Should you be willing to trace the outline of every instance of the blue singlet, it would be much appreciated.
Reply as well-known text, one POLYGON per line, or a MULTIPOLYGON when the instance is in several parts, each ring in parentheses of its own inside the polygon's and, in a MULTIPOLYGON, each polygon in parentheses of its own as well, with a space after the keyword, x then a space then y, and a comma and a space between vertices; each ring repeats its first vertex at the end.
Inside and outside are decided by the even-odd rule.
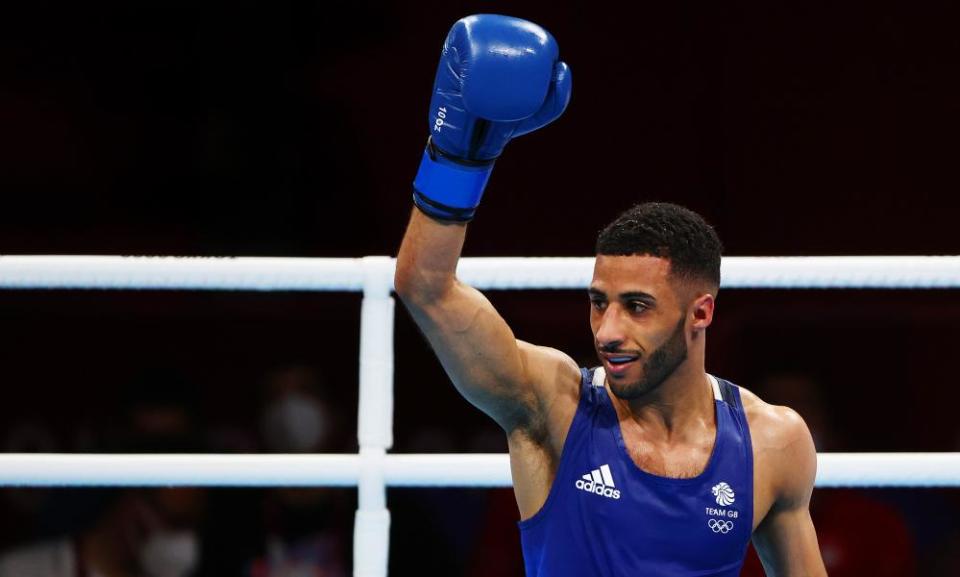
POLYGON ((614 407, 605 388, 603 369, 583 369, 579 403, 563 448, 558 470, 544 506, 532 517, 519 523, 527 577, 737 577, 753 530, 753 459, 749 429, 737 385, 710 376, 716 408, 716 438, 711 456, 703 472, 695 477, 680 479, 657 476, 639 469, 628 455, 614 407))

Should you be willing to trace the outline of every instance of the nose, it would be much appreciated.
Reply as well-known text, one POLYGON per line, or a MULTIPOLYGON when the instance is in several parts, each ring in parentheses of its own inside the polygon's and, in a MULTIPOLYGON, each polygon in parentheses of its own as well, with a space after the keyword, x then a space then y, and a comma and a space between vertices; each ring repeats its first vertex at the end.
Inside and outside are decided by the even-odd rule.
POLYGON ((614 305, 609 305, 603 312, 595 337, 599 346, 603 349, 611 350, 615 350, 626 340, 626 336, 624 332, 624 326, 621 320, 621 315, 618 307, 614 305))

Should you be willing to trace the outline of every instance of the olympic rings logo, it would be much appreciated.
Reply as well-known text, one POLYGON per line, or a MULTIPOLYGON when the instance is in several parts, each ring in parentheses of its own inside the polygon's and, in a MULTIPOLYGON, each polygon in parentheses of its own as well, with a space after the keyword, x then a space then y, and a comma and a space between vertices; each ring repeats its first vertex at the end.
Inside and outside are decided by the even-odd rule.
POLYGON ((725 534, 733 529, 733 522, 728 520, 718 520, 712 518, 708 520, 708 527, 715 533, 720 533, 725 534))

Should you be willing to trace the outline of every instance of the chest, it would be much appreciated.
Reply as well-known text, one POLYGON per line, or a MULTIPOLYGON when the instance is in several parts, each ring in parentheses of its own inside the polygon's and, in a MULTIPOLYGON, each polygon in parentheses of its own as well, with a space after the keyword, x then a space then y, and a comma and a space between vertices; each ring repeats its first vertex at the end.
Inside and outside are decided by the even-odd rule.
MULTIPOLYGON (((635 432, 621 429, 625 451, 634 465, 643 471, 657 476, 679 479, 687 479, 699 476, 704 472, 709 464, 714 451, 716 440, 715 433, 707 432, 701 438, 682 444, 668 445, 655 443, 635 432)), ((752 447, 753 467, 752 475, 753 485, 753 530, 760 523, 772 506, 774 499, 774 493, 768 469, 771 455, 763 448, 752 447)))
POLYGON ((642 435, 624 433, 623 438, 626 451, 633 463, 642 470, 661 477, 684 478, 695 477, 704 471, 710 459, 715 439, 705 439, 695 442, 669 446, 655 443, 643 439, 642 435))
POLYGON ((618 437, 607 421, 581 431, 566 448, 563 463, 554 486, 554 499, 549 515, 564 519, 563 527, 584 527, 584 542, 617 544, 611 556, 628 550, 633 557, 622 562, 639 575, 662 574, 662 567, 635 566, 636 559, 649 560, 652 564, 669 563, 677 570, 676 575, 720 575, 718 568, 735 566, 742 556, 752 531, 751 482, 746 459, 732 442, 722 442, 714 455, 714 439, 697 443, 668 446, 651 442, 638 436, 618 437), (676 565, 679 558, 686 564, 682 571, 676 565))

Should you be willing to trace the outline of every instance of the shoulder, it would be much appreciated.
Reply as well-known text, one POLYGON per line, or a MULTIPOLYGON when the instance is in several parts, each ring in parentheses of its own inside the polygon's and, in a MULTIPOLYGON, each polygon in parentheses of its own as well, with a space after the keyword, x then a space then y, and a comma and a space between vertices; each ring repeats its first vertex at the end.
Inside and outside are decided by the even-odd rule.
POLYGON ((816 474, 817 458, 812 436, 806 423, 796 411, 787 406, 769 404, 747 389, 740 387, 740 393, 748 423, 755 456, 755 466, 761 468, 761 473, 774 484, 774 492, 788 499, 808 497, 816 474))
POLYGON ((807 425, 801 416, 788 406, 775 405, 767 403, 754 393, 740 386, 741 399, 750 425, 751 435, 754 445, 763 448, 782 450, 791 445, 802 444, 806 439, 812 441, 807 425))

